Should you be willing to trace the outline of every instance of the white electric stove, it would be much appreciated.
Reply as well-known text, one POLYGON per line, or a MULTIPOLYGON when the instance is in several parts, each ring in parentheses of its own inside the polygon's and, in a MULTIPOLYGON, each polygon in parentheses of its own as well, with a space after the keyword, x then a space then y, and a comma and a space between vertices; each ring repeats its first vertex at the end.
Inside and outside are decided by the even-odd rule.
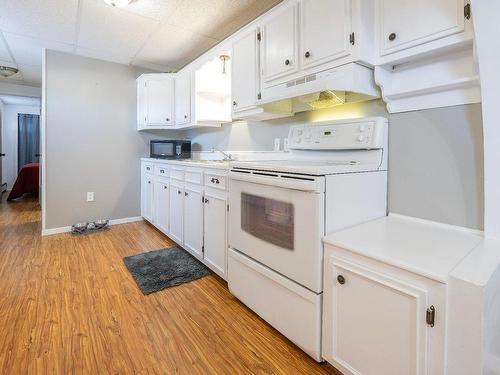
POLYGON ((375 117, 303 125, 292 127, 289 134, 290 150, 286 159, 270 161, 234 162, 229 176, 229 224, 228 285, 232 293, 316 360, 321 361, 321 319, 323 280, 323 250, 322 239, 326 234, 386 215, 387 175, 387 119, 375 117))

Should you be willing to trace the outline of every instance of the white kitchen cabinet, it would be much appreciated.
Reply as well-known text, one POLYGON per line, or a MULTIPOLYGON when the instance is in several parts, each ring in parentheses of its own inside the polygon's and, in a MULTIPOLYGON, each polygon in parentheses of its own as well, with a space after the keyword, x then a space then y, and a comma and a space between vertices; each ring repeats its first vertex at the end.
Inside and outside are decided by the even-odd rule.
POLYGON ((143 173, 142 181, 141 186, 141 216, 149 222, 153 222, 153 196, 154 192, 153 181, 153 175, 145 174, 143 173))
POLYGON ((232 81, 233 117, 237 116, 237 113, 255 107, 258 96, 259 86, 258 61, 257 56, 258 30, 254 29, 243 37, 235 42, 234 41, 232 52, 232 81))
POLYGON ((381 56, 387 55, 453 35, 465 31, 466 20, 467 0, 421 0, 417 1, 411 0, 378 0, 380 51, 381 56))
POLYGON ((262 68, 262 77, 264 82, 269 82, 296 72, 299 70, 298 48, 298 3, 295 1, 290 1, 287 5, 277 10, 267 19, 263 22, 261 30, 262 38, 262 54, 261 58, 262 68))
POLYGON ((442 314, 438 304, 432 305, 429 289, 393 278, 381 272, 364 268, 355 264, 330 257, 326 259, 325 270, 324 301, 325 327, 327 331, 324 338, 323 357, 332 363, 340 365, 349 374, 421 375, 438 372, 429 372, 432 353, 428 351, 431 338, 430 330, 444 330, 443 325, 437 321, 432 328, 426 321, 426 310, 430 308, 442 314))
POLYGON ((170 198, 169 235, 174 241, 181 245, 183 244, 184 207, 184 189, 182 183, 178 183, 176 180, 171 180, 170 189, 170 198))
POLYGON ((260 31, 256 28, 238 40, 233 43, 232 54, 232 115, 233 119, 239 119, 260 121, 292 116, 294 115, 289 106, 281 104, 259 106, 258 103, 261 97, 260 90, 260 84, 259 65, 260 67, 259 55, 260 31))
POLYGON ((143 74, 137 79, 138 97, 138 106, 137 110, 138 116, 138 130, 153 128, 151 129, 172 128, 174 124, 174 79, 172 74, 143 74))
POLYGON ((327 63, 340 58, 346 56, 350 53, 351 40, 351 0, 302 0, 300 4, 300 12, 301 26, 300 30, 301 50, 300 56, 302 67, 304 69, 327 63))
POLYGON ((153 202, 154 208, 154 223, 158 229, 160 229, 163 233, 168 234, 169 232, 169 226, 170 212, 169 208, 170 204, 170 193, 169 184, 168 180, 164 179, 156 178, 154 184, 154 198, 153 202))
POLYGON ((226 279, 227 261, 227 247, 227 201, 224 195, 211 193, 207 191, 204 198, 204 259, 218 275, 226 279))
POLYGON ((195 256, 202 260, 203 256, 203 190, 202 186, 191 184, 186 184, 184 191, 184 213, 183 217, 184 223, 183 222, 184 238, 184 248, 189 251, 195 256))
POLYGON ((184 127, 190 124, 191 116, 191 72, 188 70, 180 73, 176 76, 175 87, 175 127, 180 128, 184 127))

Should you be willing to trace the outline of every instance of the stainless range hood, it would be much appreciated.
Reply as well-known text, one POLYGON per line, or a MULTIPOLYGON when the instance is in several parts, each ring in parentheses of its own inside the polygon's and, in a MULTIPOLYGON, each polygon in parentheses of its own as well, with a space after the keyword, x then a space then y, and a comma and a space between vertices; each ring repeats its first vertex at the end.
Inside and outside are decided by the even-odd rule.
POLYGON ((339 105, 376 99, 380 97, 380 92, 374 81, 373 71, 372 69, 356 63, 352 63, 313 74, 309 74, 262 90, 262 98, 258 104, 263 105, 280 102, 284 106, 289 106, 293 112, 297 112, 318 109, 329 108, 339 105))

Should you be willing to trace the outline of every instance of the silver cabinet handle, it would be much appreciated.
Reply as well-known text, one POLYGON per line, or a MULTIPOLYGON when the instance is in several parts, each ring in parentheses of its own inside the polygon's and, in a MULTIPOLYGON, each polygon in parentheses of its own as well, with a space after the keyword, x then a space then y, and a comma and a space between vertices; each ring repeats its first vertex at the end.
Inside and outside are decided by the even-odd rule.
POLYGON ((189 195, 188 192, 184 192, 184 195, 187 196, 189 195))
POLYGON ((209 203, 209 200, 206 198, 204 198, 204 203, 209 203))
POLYGON ((183 193, 179 190, 178 189, 178 194, 179 194, 183 193))
POLYGON ((165 189, 169 188, 165 185, 162 187, 165 189))

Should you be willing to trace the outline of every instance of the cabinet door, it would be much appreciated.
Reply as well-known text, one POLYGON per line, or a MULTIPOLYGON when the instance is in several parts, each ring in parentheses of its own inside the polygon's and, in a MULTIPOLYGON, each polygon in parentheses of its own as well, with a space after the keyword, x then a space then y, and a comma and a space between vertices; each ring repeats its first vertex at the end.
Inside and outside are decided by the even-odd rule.
POLYGON ((184 193, 183 189, 170 184, 170 206, 169 235, 177 244, 182 245, 183 243, 183 237, 184 197, 184 193))
POLYGON ((154 222, 156 227, 166 234, 168 234, 169 230, 169 203, 170 199, 169 186, 168 182, 156 181, 154 185, 154 222))
POLYGON ((148 78, 145 82, 145 95, 146 117, 148 126, 166 126, 173 125, 173 103, 174 105, 173 97, 174 93, 173 80, 170 78, 148 78))
POLYGON ((271 19, 264 22, 262 29, 262 55, 261 64, 263 72, 263 81, 268 82, 293 73, 297 72, 299 67, 298 56, 298 15, 298 4, 292 1, 289 6, 276 12, 271 19))
POLYGON ((206 193, 204 201, 204 214, 205 218, 204 239, 204 259, 218 275, 226 279, 227 245, 226 220, 227 216, 227 204, 226 200, 206 193))
POLYGON ((232 88, 233 110, 234 113, 254 107, 256 103, 259 79, 258 74, 257 47, 257 30, 254 30, 233 44, 232 57, 232 88))
POLYGON ((186 187, 184 194, 184 247, 194 255, 201 259, 203 256, 203 210, 202 195, 201 191, 197 191, 187 188, 186 187))
POLYGON ((302 0, 301 5, 301 61, 304 68, 316 66, 345 56, 349 54, 350 45, 351 21, 351 0, 302 0))
POLYGON ((175 110, 176 126, 188 124, 190 123, 191 105, 191 89, 190 72, 184 72, 177 76, 175 84, 175 110))
POLYGON ((336 363, 355 374, 414 375, 427 375, 427 329, 426 320, 427 292, 423 290, 353 264, 327 257, 325 268, 323 339, 323 357, 334 364, 336 363))
POLYGON ((392 53, 441 38, 464 30, 464 13, 463 9, 465 4, 464 0, 441 0, 437 1, 433 0, 379 0, 381 55, 392 53))
POLYGON ((142 217, 150 222, 153 222, 153 192, 154 192, 152 176, 147 175, 143 175, 141 186, 141 213, 142 217))

